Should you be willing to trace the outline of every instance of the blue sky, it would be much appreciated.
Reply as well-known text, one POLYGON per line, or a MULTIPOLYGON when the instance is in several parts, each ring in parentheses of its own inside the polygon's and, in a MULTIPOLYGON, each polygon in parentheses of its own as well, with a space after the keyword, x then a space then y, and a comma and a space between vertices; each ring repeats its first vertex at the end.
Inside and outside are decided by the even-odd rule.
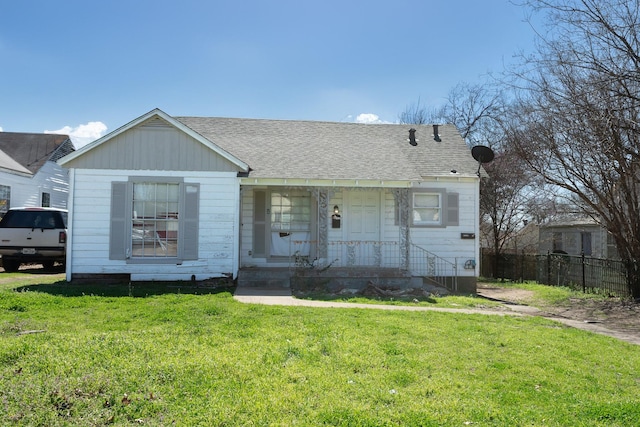
POLYGON ((140 0, 78 1, 23 0, 3 2, 0 9, 0 128, 5 131, 20 132, 60 131, 72 134, 78 146, 117 128, 156 107, 172 115, 212 116, 337 121, 375 120, 393 123, 407 106, 420 100, 421 105, 440 106, 450 89, 460 82, 481 83, 489 73, 499 73, 519 50, 532 50, 534 32, 524 20, 527 11, 506 0, 396 0, 392 1, 326 0, 320 1, 286 0, 140 0))

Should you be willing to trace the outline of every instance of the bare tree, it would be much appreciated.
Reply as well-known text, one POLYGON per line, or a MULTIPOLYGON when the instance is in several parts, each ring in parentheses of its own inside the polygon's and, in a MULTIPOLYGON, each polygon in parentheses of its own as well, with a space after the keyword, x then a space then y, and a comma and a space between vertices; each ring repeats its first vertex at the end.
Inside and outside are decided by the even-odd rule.
POLYGON ((447 122, 455 124, 462 136, 470 146, 479 145, 486 145, 497 150, 501 149, 504 134, 502 123, 504 112, 508 105, 500 89, 496 85, 482 84, 473 84, 461 83, 454 87, 449 93, 446 104, 441 113, 447 122))
POLYGON ((480 145, 486 145, 493 148, 500 145, 502 136, 501 118, 506 104, 502 93, 497 86, 486 84, 476 84, 460 83, 450 90, 444 105, 436 108, 430 108, 421 104, 420 99, 414 104, 408 106, 399 116, 400 122, 410 124, 450 123, 455 125, 463 138, 469 146, 480 145))
POLYGON ((513 152, 506 150, 497 151, 494 161, 484 166, 489 178, 482 178, 481 189, 480 206, 481 222, 484 227, 484 237, 489 243, 495 257, 493 269, 494 274, 498 274, 500 257, 506 251, 509 244, 514 240, 526 221, 530 219, 527 208, 531 199, 535 196, 536 191, 528 172, 523 166, 520 158, 513 152))
POLYGON ((627 277, 632 296, 640 299, 640 35, 640 3, 636 0, 530 0, 525 3, 534 11, 545 14, 547 23, 554 28, 545 37, 539 36, 536 54, 527 58, 520 68, 512 73, 519 85, 519 104, 508 131, 509 139, 528 166, 558 190, 558 194, 572 199, 584 212, 597 218, 614 237, 620 257, 628 261, 627 277))
POLYGON ((414 124, 418 125, 425 124, 437 124, 441 122, 441 108, 430 108, 421 104, 421 100, 419 98, 416 103, 407 106, 405 110, 398 116, 400 123, 405 124, 414 124))

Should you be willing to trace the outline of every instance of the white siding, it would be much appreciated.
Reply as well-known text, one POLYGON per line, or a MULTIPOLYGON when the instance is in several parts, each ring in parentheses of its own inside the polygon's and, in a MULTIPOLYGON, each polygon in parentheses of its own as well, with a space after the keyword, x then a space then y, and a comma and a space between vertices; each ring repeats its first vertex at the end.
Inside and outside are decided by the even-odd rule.
POLYGON ((59 208, 63 209, 67 207, 67 203, 69 187, 68 180, 68 170, 62 168, 54 162, 47 161, 33 177, 29 177, 8 173, 0 173, 0 184, 11 187, 11 198, 10 203, 11 207, 37 207, 41 206, 42 192, 49 193, 51 197, 50 200, 51 207, 59 208))
POLYGON ((74 197, 71 216, 72 226, 67 272, 68 279, 73 274, 116 274, 127 273, 132 274, 132 280, 189 280, 193 275, 199 280, 237 274, 238 261, 237 261, 239 181, 235 173, 215 172, 174 172, 77 169, 72 177, 74 190, 74 197), (110 193, 112 181, 125 181, 130 176, 169 176, 182 177, 185 182, 200 182, 199 235, 198 261, 183 261, 182 265, 170 264, 128 264, 124 261, 109 260, 110 193))
POLYGON ((479 265, 479 208, 478 204, 479 190, 477 181, 460 181, 451 180, 447 181, 440 181, 424 182, 414 188, 444 189, 450 193, 459 193, 459 225, 443 227, 411 227, 410 234, 412 243, 449 261, 457 263, 459 276, 476 276, 479 265), (464 270, 464 265, 467 260, 473 260, 476 264, 476 269, 464 270), (461 239, 461 233, 475 233, 475 239, 461 239))

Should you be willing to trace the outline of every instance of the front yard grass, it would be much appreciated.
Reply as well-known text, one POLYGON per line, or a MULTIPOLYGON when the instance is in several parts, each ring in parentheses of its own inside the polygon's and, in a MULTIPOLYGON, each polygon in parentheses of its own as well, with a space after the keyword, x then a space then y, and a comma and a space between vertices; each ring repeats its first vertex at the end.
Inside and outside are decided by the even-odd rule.
POLYGON ((490 285, 503 288, 513 288, 531 291, 533 293, 532 297, 523 302, 535 306, 556 306, 565 304, 572 300, 602 300, 612 299, 606 295, 598 293, 587 293, 564 286, 553 286, 535 283, 531 281, 521 282, 499 281, 491 280, 490 285))
POLYGON ((637 346, 561 325, 541 318, 396 311, 245 305, 234 300, 230 289, 192 288, 184 285, 84 286, 67 284, 61 275, 24 276, 0 276, 0 418, 4 425, 82 426, 93 425, 322 426, 517 426, 633 426, 640 417, 640 352, 637 346))

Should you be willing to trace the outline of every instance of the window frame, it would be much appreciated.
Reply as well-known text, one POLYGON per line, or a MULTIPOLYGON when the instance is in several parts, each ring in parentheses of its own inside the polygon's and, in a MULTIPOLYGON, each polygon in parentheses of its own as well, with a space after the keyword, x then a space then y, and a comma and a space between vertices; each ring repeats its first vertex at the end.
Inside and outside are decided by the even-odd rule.
POLYGON ((116 260, 123 260, 130 264, 179 264, 186 260, 198 259, 198 243, 200 183, 185 183, 182 177, 134 176, 136 177, 129 177, 128 181, 112 182, 111 219, 109 250, 109 259, 116 260), (178 227, 176 256, 133 256, 133 224, 134 220, 133 203, 133 185, 142 183, 161 184, 178 184, 178 227))
POLYGON ((411 197, 410 214, 411 227, 422 228, 439 228, 447 226, 447 218, 444 217, 447 215, 447 194, 445 189, 423 189, 412 191, 411 197), (439 213, 437 221, 416 221, 415 214, 416 209, 437 209, 439 213), (423 196, 425 195, 434 195, 438 197, 438 207, 416 207, 416 196, 423 196))
POLYGON ((0 202, 5 201, 5 203, 0 203, 0 219, 11 207, 11 186, 4 185, 0 184, 0 202))
POLYGON ((182 183, 178 181, 138 180, 132 180, 132 208, 130 212, 131 230, 131 240, 130 244, 131 250, 131 259, 137 260, 142 259, 177 259, 179 255, 180 227, 180 213, 183 205, 182 200, 182 183), (165 199, 165 201, 175 205, 176 211, 171 211, 172 216, 159 217, 155 211, 160 202, 157 196, 157 185, 168 185, 177 186, 177 200, 171 200, 165 199), (138 185, 143 186, 147 185, 152 186, 155 190, 153 199, 137 199, 135 187, 138 185), (176 238, 160 237, 160 233, 159 226, 163 224, 167 233, 169 225, 173 224, 173 228, 177 225, 176 233, 176 238), (175 255, 158 255, 158 247, 168 249, 171 242, 175 242, 175 255), (154 255, 145 255, 145 243, 149 241, 153 248, 154 255), (147 216, 152 212, 146 213, 145 211, 147 205, 151 205, 154 209, 153 216, 147 216), (142 255, 134 255, 135 249, 144 251, 142 255), (136 205, 143 208, 139 215, 136 205), (134 244, 134 231, 136 236, 140 236, 134 244), (152 231, 155 235, 147 235, 152 231))
POLYGON ((42 192, 41 195, 41 207, 51 207, 51 194, 48 192, 42 192))
POLYGON ((564 253, 564 233, 561 231, 552 231, 552 252, 563 251, 564 253))

